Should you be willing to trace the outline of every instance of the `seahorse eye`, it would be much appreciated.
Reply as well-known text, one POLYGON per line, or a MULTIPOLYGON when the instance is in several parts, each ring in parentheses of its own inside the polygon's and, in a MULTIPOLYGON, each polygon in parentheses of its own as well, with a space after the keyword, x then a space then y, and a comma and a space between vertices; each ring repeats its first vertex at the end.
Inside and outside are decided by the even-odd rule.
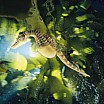
POLYGON ((20 33, 19 36, 18 35, 17 40, 22 41, 24 37, 24 35, 23 37, 20 33))
POLYGON ((19 34, 24 34, 24 32, 20 32, 19 34))
POLYGON ((20 32, 18 38, 18 39, 22 41, 23 40, 25 39, 25 35, 24 32, 20 32))
POLYGON ((24 32, 20 32, 19 35, 20 36, 25 37, 25 36, 24 32))

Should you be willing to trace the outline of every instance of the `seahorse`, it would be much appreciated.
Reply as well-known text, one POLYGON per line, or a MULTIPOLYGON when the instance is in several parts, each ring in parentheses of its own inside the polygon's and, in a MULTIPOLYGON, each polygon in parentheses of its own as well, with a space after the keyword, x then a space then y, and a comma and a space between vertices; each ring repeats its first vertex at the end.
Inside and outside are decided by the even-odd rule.
POLYGON ((29 37, 33 37, 35 39, 36 43, 38 46, 37 51, 42 55, 47 58, 52 58, 56 56, 56 54, 59 58, 66 66, 75 71, 78 72, 84 76, 90 77, 89 75, 79 69, 79 68, 75 66, 71 63, 70 63, 63 53, 58 49, 56 44, 55 40, 48 35, 41 32, 37 30, 30 30, 32 31, 28 31, 20 32, 17 38, 16 37, 16 41, 11 47, 13 48, 17 47, 20 43, 26 41, 29 37))

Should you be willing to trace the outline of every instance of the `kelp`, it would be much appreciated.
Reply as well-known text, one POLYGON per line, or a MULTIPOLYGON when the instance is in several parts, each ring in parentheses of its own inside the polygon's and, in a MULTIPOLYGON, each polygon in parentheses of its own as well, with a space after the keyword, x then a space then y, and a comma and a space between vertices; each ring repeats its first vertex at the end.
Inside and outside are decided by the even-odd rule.
POLYGON ((25 10, 29 11, 24 13, 28 13, 20 16, 15 13, 11 16, 9 16, 9 12, 4 16, 0 17, 0 101, 4 104, 14 103, 19 104, 51 104, 81 104, 79 103, 88 104, 102 104, 103 100, 104 73, 103 69, 104 65, 103 66, 104 60, 104 25, 103 27, 104 20, 102 15, 99 16, 99 12, 95 11, 93 6, 95 1, 89 0, 57 0, 58 1, 52 0, 31 0, 27 7, 31 7, 25 10), (17 36, 19 32, 27 30, 38 29, 44 33, 48 33, 54 38, 57 43, 58 47, 66 56, 71 62, 90 75, 90 78, 86 78, 64 66, 57 57, 51 58, 53 59, 48 59, 44 57, 38 53, 36 53, 37 45, 36 47, 36 42, 32 37, 30 42, 14 50, 10 48, 17 36), (24 51, 21 54, 20 50, 24 51), (30 48, 25 48, 28 46, 30 48))
POLYGON ((36 78, 36 74, 33 73, 35 73, 35 69, 33 69, 29 72, 23 72, 22 76, 20 76, 19 72, 16 77, 17 78, 13 78, 7 85, 5 85, 4 89, 1 90, 1 94, 0 99, 2 104, 4 104, 9 103, 9 102, 13 97, 14 95, 18 95, 19 97, 18 92, 18 91, 22 90, 26 88, 28 88, 28 83, 34 79, 35 76, 36 78))

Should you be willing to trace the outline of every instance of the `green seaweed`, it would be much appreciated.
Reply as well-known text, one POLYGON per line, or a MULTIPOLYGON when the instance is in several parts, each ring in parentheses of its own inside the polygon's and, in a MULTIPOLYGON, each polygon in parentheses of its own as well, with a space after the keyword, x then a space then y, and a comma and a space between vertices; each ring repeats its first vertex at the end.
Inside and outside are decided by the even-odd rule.
MULTIPOLYGON (((9 10, 4 17, 1 13, 0 22, 0 80, 0 90, 1 94, 0 99, 2 103, 9 102, 19 104, 51 104, 81 104, 79 103, 86 104, 102 104, 103 100, 104 90, 104 69, 103 71, 104 65, 104 33, 104 18, 99 16, 99 14, 94 11, 90 11, 93 3, 91 0, 77 0, 79 1, 73 0, 74 1, 66 0, 57 0, 57 2, 53 0, 42 0, 44 1, 36 0, 31 0, 28 6, 31 8, 26 9, 24 16, 20 12, 20 14, 13 13, 12 12, 13 16, 9 16, 9 10), (37 29, 42 32, 51 35, 55 40, 59 49, 63 52, 70 62, 74 64, 79 67, 83 71, 84 71, 90 75, 90 78, 84 77, 63 65, 61 61, 57 57, 51 58, 53 59, 48 59, 37 53, 36 56, 26 56, 18 52, 13 51, 10 47, 15 40, 19 32, 25 31, 26 29, 29 30, 37 29), (11 100, 13 96, 17 99, 11 100), (34 73, 30 72, 34 69, 34 73), (37 71, 39 67, 40 71, 37 71), (20 98, 20 103, 19 101, 20 98)), ((30 38, 31 46, 28 47, 35 53, 37 48, 36 41, 32 38, 30 38)))

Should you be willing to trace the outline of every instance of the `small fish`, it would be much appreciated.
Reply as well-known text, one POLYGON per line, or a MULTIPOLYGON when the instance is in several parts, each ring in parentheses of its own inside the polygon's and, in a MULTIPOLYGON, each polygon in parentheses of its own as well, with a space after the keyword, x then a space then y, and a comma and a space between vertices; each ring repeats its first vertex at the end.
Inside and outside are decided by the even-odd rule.
POLYGON ((18 45, 22 42, 25 42, 29 37, 33 37, 35 39, 36 43, 38 46, 38 48, 37 49, 40 54, 47 58, 52 58, 57 55, 62 62, 68 67, 73 70, 75 70, 75 71, 80 73, 81 74, 85 76, 90 77, 90 76, 82 71, 77 67, 70 63, 62 52, 58 49, 56 44, 54 40, 48 35, 41 32, 37 30, 30 30, 32 31, 28 31, 20 32, 18 38, 17 37, 16 42, 10 47, 14 48, 18 46, 20 46, 18 45))

